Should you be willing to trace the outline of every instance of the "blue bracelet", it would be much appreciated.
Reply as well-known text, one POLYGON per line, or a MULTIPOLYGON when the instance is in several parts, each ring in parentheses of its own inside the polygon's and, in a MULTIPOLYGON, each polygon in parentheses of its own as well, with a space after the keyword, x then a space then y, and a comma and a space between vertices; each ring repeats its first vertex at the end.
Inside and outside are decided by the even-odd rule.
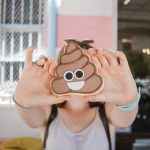
POLYGON ((120 106, 116 106, 121 110, 126 111, 130 111, 136 108, 137 107, 141 97, 140 88, 139 86, 138 95, 136 101, 128 105, 120 106))

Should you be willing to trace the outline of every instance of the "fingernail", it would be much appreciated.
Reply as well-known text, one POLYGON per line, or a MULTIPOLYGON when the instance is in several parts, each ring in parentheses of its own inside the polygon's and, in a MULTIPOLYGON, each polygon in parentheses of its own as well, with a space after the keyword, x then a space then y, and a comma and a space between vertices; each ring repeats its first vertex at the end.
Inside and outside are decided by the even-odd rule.
POLYGON ((94 49, 92 48, 90 48, 89 51, 90 53, 94 53, 94 49))

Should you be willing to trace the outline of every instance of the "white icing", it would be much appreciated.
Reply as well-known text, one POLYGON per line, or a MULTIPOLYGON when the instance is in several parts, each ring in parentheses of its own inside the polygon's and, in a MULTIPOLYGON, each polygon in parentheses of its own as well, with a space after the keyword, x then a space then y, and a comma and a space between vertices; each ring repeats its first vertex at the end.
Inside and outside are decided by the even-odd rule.
POLYGON ((84 86, 85 82, 86 81, 80 81, 78 82, 67 82, 68 87, 73 90, 78 90, 82 88, 84 86))

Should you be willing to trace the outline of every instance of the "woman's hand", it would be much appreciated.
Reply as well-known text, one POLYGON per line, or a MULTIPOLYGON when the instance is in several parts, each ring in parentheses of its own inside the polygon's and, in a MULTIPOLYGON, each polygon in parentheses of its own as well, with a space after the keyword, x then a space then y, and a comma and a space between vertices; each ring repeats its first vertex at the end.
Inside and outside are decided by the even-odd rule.
POLYGON ((31 48, 29 48, 27 52, 24 69, 20 79, 18 82, 17 86, 14 93, 14 97, 18 103, 19 103, 25 107, 36 107, 40 106, 56 104, 56 103, 60 103, 68 99, 70 98, 68 96, 58 97, 52 95, 50 91, 50 81, 54 75, 57 64, 53 59, 49 59, 45 57, 41 57, 37 60, 35 64, 32 63, 32 57, 33 49, 31 48))
POLYGON ((119 51, 114 52, 114 53, 108 50, 99 51, 93 50, 91 50, 91 56, 92 60, 96 65, 97 66, 99 75, 104 79, 104 88, 101 92, 96 95, 92 96, 88 96, 84 98, 85 100, 90 101, 94 101, 111 102, 115 103, 119 105, 127 105, 131 103, 136 100, 137 96, 137 90, 136 85, 130 70, 125 54, 119 51))

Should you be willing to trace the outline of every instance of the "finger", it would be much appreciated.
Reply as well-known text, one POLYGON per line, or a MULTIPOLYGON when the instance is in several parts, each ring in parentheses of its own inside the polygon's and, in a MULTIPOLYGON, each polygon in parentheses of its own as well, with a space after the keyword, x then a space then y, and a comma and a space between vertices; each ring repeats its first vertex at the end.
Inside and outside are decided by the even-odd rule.
POLYGON ((93 101, 98 102, 104 102, 105 98, 104 94, 100 93, 95 95, 94 96, 93 101))
POLYGON ((94 96, 85 96, 83 97, 83 101, 95 101, 96 97, 97 96, 92 95, 94 96))
POLYGON ((91 48, 87 50, 89 51, 88 52, 93 55, 95 55, 97 51, 95 50, 97 49, 91 48))
POLYGON ((109 50, 103 50, 103 57, 104 55, 107 59, 110 65, 114 66, 118 64, 117 61, 117 59, 113 53, 109 50))
POLYGON ((36 64, 39 66, 43 66, 47 59, 47 57, 43 55, 42 55, 36 60, 36 64))
POLYGON ((103 51, 102 50, 98 50, 96 51, 97 53, 96 54, 97 56, 102 55, 103 51))
POLYGON ((95 55, 93 54, 97 53, 95 52, 96 50, 92 48, 89 49, 85 51, 84 50, 84 54, 85 54, 90 58, 88 59, 92 60, 91 57, 95 55))
POLYGON ((49 70, 51 64, 52 63, 47 60, 44 64, 44 65, 43 69, 47 71, 49 70))
POLYGON ((28 48, 25 60, 25 67, 33 66, 32 65, 32 60, 33 48, 29 47, 31 48, 28 48))
POLYGON ((115 51, 115 53, 114 53, 117 58, 118 56, 119 62, 119 64, 122 66, 128 65, 128 62, 126 56, 123 52, 119 51, 115 51))
POLYGON ((55 61, 53 57, 49 57, 47 58, 50 63, 51 63, 55 61))
POLYGON ((98 71, 102 66, 100 62, 96 56, 92 56, 91 59, 97 67, 98 71))
POLYGON ((102 68, 105 68, 109 66, 109 64, 107 58, 105 56, 99 55, 98 58, 102 66, 102 68))
POLYGON ((50 65, 49 70, 50 75, 55 76, 55 70, 58 64, 56 63, 58 62, 54 62, 50 65))
POLYGON ((88 56, 90 59, 91 55, 88 51, 87 49, 85 52, 84 50, 84 54, 88 56))
POLYGON ((49 98, 47 99, 47 103, 52 104, 50 105, 61 103, 65 101, 67 101, 71 99, 71 96, 58 96, 53 95, 49 96, 49 98))
POLYGON ((63 100, 68 100, 66 101, 71 100, 71 96, 69 95, 65 95, 67 96, 60 96, 56 98, 61 101, 61 100, 65 101, 63 100))

